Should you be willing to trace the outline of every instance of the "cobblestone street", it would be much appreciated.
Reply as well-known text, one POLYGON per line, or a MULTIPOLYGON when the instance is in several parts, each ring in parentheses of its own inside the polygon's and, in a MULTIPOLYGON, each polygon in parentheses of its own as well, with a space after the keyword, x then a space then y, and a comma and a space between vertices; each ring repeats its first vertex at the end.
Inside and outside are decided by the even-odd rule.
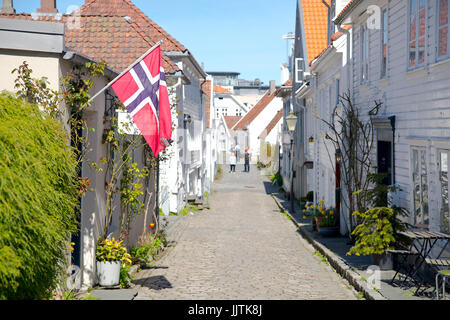
MULTIPOLYGON (((214 183, 210 201, 210 210, 205 210, 181 217, 168 233, 169 239, 177 243, 168 250, 153 268, 144 270, 136 275, 134 282, 138 291, 137 300, 155 299, 176 300, 184 299, 209 300, 248 300, 261 299, 265 300, 340 299, 345 300, 356 299, 355 291, 316 254, 313 249, 296 231, 296 226, 283 215, 270 195, 266 193, 266 189, 271 187, 267 179, 253 166, 250 173, 242 172, 243 166, 238 164, 235 173, 224 172, 221 179, 214 183)), ((225 172, 229 168, 224 165, 225 172)))

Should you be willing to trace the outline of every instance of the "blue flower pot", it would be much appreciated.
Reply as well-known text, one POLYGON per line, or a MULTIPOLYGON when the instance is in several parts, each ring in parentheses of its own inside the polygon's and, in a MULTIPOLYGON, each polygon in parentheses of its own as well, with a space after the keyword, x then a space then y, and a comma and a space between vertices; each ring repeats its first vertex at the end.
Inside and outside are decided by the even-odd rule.
POLYGON ((339 232, 339 228, 337 227, 318 227, 319 230, 319 234, 324 237, 332 237, 337 236, 339 232))

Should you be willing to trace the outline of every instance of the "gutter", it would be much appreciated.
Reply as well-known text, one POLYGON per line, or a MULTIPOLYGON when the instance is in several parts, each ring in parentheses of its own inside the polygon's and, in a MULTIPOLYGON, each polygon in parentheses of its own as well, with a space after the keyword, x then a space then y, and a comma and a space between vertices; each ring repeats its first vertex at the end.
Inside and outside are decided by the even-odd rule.
MULTIPOLYGON (((297 98, 301 98, 306 94, 310 87, 310 83, 309 82, 305 82, 296 92, 295 94, 297 98)), ((306 107, 304 106, 300 106, 304 109, 306 109, 306 107)))
POLYGON ((333 49, 337 49, 331 44, 315 59, 311 62, 311 67, 314 71, 315 70, 314 66, 318 64, 326 58, 333 50, 333 49))
MULTIPOLYGON (((89 62, 98 63, 98 62, 86 56, 76 52, 72 51, 68 51, 63 53, 63 60, 70 61, 71 61, 78 64, 83 64, 87 62, 89 62)), ((113 78, 120 74, 121 73, 107 66, 106 65, 104 70, 106 77, 113 78)))
POLYGON ((341 12, 333 21, 335 24, 336 25, 341 25, 343 21, 353 9, 359 5, 360 3, 364 1, 365 0, 352 0, 341 12))
POLYGON ((172 51, 166 51, 165 54, 170 58, 188 58, 193 64, 197 70, 201 75, 203 77, 202 81, 205 81, 207 78, 207 74, 198 63, 191 53, 190 54, 189 50, 184 51, 186 52, 172 51))

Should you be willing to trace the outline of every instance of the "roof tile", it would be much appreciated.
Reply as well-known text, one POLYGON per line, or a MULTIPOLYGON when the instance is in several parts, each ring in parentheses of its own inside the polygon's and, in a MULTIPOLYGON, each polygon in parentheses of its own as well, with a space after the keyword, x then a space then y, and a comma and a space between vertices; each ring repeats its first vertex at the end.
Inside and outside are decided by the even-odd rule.
MULTIPOLYGON (((155 44, 135 22, 128 20, 121 16, 115 15, 80 15, 80 28, 69 28, 68 24, 66 23, 65 40, 65 44, 67 51, 74 51, 98 62, 105 61, 108 67, 119 73, 123 71, 140 57, 155 44)), ((166 74, 172 74, 181 70, 163 53, 163 61, 166 74)), ((33 20, 31 14, 1 14, 0 17, 28 20, 33 20)), ((57 20, 52 16, 40 16, 38 21, 60 22, 67 22, 71 15, 63 15, 61 20, 57 20)))
POLYGON ((308 61, 311 62, 327 45, 327 30, 328 12, 328 8, 323 4, 321 0, 303 0, 303 11, 305 30, 306 41, 308 56, 308 61))

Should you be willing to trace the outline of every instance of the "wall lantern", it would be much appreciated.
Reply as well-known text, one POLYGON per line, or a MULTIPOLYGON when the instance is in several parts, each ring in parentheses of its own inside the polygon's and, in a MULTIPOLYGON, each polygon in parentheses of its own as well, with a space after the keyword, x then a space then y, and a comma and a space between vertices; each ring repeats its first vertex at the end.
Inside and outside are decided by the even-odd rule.
POLYGON ((339 149, 337 149, 335 155, 337 164, 338 162, 339 164, 342 160, 341 150, 339 149))

